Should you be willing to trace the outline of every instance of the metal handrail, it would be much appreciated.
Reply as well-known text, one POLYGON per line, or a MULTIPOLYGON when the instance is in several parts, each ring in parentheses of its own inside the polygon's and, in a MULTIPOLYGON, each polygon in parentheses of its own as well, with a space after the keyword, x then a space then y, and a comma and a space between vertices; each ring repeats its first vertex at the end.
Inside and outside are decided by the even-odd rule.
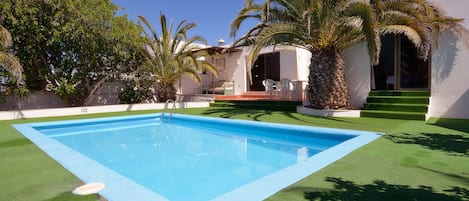
MULTIPOLYGON (((176 101, 172 99, 168 99, 166 102, 166 103, 165 107, 167 108, 168 104, 172 102, 173 104, 168 118, 168 122, 170 122, 173 114, 176 109, 176 103, 179 101, 183 102, 183 96, 181 95, 176 95, 176 101)), ((163 121, 164 115, 164 111, 163 111, 160 119, 161 121, 162 123, 163 121)), ((183 106, 182 106, 183 108, 185 107, 183 106)))
MULTIPOLYGON (((176 108, 176 101, 172 100, 173 99, 168 99, 166 102, 166 108, 172 101, 173 105, 170 112, 168 119, 168 122, 170 122, 172 117, 172 115, 174 112, 176 108)), ((164 111, 163 110, 161 117, 161 122, 163 122, 164 115, 164 111)))

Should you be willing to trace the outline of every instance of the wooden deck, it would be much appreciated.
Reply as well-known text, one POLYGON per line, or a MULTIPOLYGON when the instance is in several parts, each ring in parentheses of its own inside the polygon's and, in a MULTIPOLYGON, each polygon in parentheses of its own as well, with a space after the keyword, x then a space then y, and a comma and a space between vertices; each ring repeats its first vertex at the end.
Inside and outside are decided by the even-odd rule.
POLYGON ((249 91, 242 95, 217 95, 215 96, 215 100, 270 100, 270 97, 266 95, 267 94, 263 91, 249 91))
POLYGON ((249 91, 241 95, 216 95, 213 100, 224 100, 222 101, 229 100, 253 100, 253 101, 257 100, 261 100, 284 101, 302 101, 305 99, 304 98, 303 94, 302 94, 298 96, 294 96, 293 94, 290 96, 283 96, 280 94, 275 93, 271 96, 265 92, 263 91, 249 91))

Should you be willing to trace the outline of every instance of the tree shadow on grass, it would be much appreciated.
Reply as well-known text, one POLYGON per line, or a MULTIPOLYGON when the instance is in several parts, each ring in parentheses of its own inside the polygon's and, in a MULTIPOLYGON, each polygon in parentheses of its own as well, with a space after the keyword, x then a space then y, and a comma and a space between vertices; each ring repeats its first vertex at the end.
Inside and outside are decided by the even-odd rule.
POLYGON ((240 115, 245 115, 250 119, 254 120, 255 121, 260 121, 260 118, 263 116, 272 114, 272 111, 266 110, 247 109, 233 108, 212 108, 214 109, 209 109, 202 113, 203 114, 205 115, 218 116, 222 118, 232 118, 233 116, 240 115))
POLYGON ((461 187, 452 187, 443 191, 446 193, 435 192, 432 187, 426 186, 420 186, 416 188, 405 185, 401 185, 387 184, 385 181, 377 180, 370 184, 359 184, 339 178, 329 177, 325 180, 334 184, 334 190, 322 190, 312 189, 304 191, 304 198, 311 201, 340 201, 344 200, 349 201, 361 201, 368 200, 372 201, 376 200, 385 201, 397 201, 395 200, 404 201, 455 201, 468 200, 469 190, 461 187))
MULTIPOLYGON (((223 108, 210 108, 201 114, 207 115, 216 116, 223 118, 231 118, 237 115, 244 115, 250 119, 256 121, 262 121, 259 119, 265 116, 270 116, 275 112, 283 115, 293 120, 301 122, 308 124, 322 125, 315 121, 310 121, 303 119, 297 117, 293 115, 294 111, 273 110, 261 109, 257 109, 238 107, 225 107, 223 108)), ((344 123, 350 123, 357 124, 357 122, 350 121, 329 117, 315 117, 313 118, 327 120, 344 123)))
MULTIPOLYGON (((458 182, 464 183, 464 184, 469 186, 469 177, 466 177, 462 175, 451 173, 445 172, 438 170, 428 168, 420 166, 416 166, 416 167, 421 169, 427 171, 442 175, 453 180, 460 181, 458 182)), ((464 174, 466 173, 461 173, 464 174)))
POLYGON ((417 144, 429 149, 442 151, 446 152, 451 155, 456 155, 469 156, 469 137, 461 135, 453 134, 429 133, 413 134, 405 133, 401 135, 385 135, 384 137, 396 143, 403 144, 417 144))

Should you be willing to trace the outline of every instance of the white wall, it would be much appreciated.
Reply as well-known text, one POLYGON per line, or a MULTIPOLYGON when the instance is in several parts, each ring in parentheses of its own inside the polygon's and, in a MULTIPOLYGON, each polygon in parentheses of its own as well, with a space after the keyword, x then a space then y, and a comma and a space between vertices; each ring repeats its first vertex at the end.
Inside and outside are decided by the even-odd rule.
MULTIPOLYGON (((431 83, 431 93, 429 113, 431 117, 460 118, 469 119, 469 82, 467 78, 469 75, 469 48, 458 38, 450 32, 446 32, 441 36, 439 48, 433 50, 432 56, 431 83)), ((370 90, 370 67, 369 56, 366 51, 366 47, 363 43, 355 46, 344 52, 344 56, 346 64, 346 77, 349 87, 351 106, 357 107, 361 107, 366 100, 367 95, 370 90)), ((469 30, 469 12, 466 11, 469 6, 469 1, 465 0, 432 0, 436 5, 444 10, 450 16, 464 19, 464 26, 469 30)))
POLYGON ((311 53, 307 50, 300 48, 296 48, 296 56, 298 69, 297 74, 297 80, 305 81, 308 82, 309 68, 311 57, 311 53))
POLYGON ((0 110, 13 110, 36 109, 49 108, 64 107, 65 104, 60 97, 51 92, 35 91, 23 98, 15 97, 17 96, 12 96, 6 97, 6 102, 0 104, 0 110))
MULTIPOLYGON (((204 86, 209 86, 212 81, 223 80, 234 81, 235 87, 235 94, 238 95, 244 94, 248 90, 246 72, 246 59, 251 50, 249 47, 245 47, 236 52, 218 55, 216 57, 206 57, 207 61, 215 63, 216 58, 225 58, 225 69, 220 72, 220 77, 216 78, 209 73, 201 75, 202 83, 198 84, 187 78, 183 78, 182 93, 187 94, 201 93, 201 90, 193 90, 197 88, 201 89, 204 86)), ((281 79, 301 80, 306 81, 308 74, 308 68, 310 60, 310 53, 305 50, 293 47, 278 46, 274 49, 273 47, 263 48, 259 54, 262 54, 276 52, 280 52, 280 67, 281 79)))
POLYGON ((219 77, 215 77, 212 73, 201 74, 201 78, 202 80, 201 84, 198 84, 193 81, 188 81, 186 77, 183 83, 183 93, 188 94, 201 93, 201 90, 194 90, 194 88, 200 88, 203 86, 208 87, 214 81, 223 80, 230 81, 234 81, 235 87, 235 94, 240 94, 244 93, 245 86, 246 81, 245 74, 245 61, 242 50, 237 52, 223 54, 212 57, 207 57, 207 61, 212 63, 216 63, 216 59, 224 59, 225 65, 225 69, 219 69, 219 77))
POLYGON ((236 68, 233 72, 233 78, 235 86, 235 94, 238 95, 244 94, 247 90, 247 86, 246 65, 246 60, 245 62, 246 57, 244 56, 242 52, 235 52, 237 53, 232 53, 231 57, 233 58, 233 62, 229 62, 231 66, 236 68))
POLYGON ((346 72, 346 78, 348 86, 349 94, 350 106, 355 107, 361 108, 366 101, 368 94, 371 89, 370 85, 371 81, 371 64, 369 55, 367 50, 366 43, 360 43, 346 50, 343 55, 344 56, 346 72))
MULTIPOLYGON (((434 49, 432 56, 432 66, 431 73, 432 77, 431 84, 431 95, 429 113, 431 117, 460 118, 469 119, 469 48, 460 39, 450 32, 444 32, 441 37, 439 49, 434 49)), ((443 9, 450 16, 464 19, 464 27, 469 30, 469 13, 466 8, 469 8, 469 1, 465 0, 433 0, 437 6, 443 9)))
POLYGON ((286 49, 280 51, 280 75, 281 75, 280 79, 284 79, 297 80, 298 78, 298 63, 296 53, 296 49, 286 49))
POLYGON ((242 87, 244 87, 243 83, 245 83, 244 78, 244 72, 245 72, 242 68, 240 60, 241 52, 236 52, 228 54, 224 54, 211 57, 206 57, 206 60, 211 63, 215 64, 217 59, 224 59, 225 64, 225 68, 219 68, 219 77, 216 77, 208 71, 206 74, 200 74, 201 79, 201 83, 198 83, 187 77, 182 78, 182 89, 179 93, 191 95, 194 94, 202 93, 202 87, 210 87, 211 83, 220 80, 230 81, 234 81, 235 85, 235 94, 239 94, 243 90, 242 87))
POLYGON ((91 95, 90 100, 84 104, 86 105, 106 105, 117 104, 119 103, 119 99, 118 94, 122 91, 123 87, 119 82, 107 82, 103 84, 101 88, 96 91, 94 95, 91 95))
MULTIPOLYGON (((181 80, 181 88, 183 89, 179 90, 178 88, 178 84, 177 82, 175 86, 177 90, 178 89, 178 94, 182 94, 191 95, 199 93, 201 93, 202 85, 202 83, 198 83, 196 82, 192 79, 188 77, 183 77, 181 80)), ((200 74, 202 80, 204 80, 205 75, 200 74)))

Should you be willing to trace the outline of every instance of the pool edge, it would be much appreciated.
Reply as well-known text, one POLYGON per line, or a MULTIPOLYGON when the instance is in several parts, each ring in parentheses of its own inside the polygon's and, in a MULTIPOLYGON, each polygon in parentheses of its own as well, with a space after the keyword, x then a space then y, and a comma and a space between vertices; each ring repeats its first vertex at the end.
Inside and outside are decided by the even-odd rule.
MULTIPOLYGON (((56 124, 79 123, 88 122, 96 120, 105 121, 112 119, 139 118, 140 117, 158 117, 162 113, 152 113, 154 114, 131 115, 112 117, 57 121, 35 123, 17 124, 11 125, 24 136, 34 142, 34 144, 55 160, 70 172, 83 181, 87 183, 94 182, 99 182, 106 183, 106 188, 98 194, 109 200, 115 201, 126 200, 130 197, 134 200, 145 200, 166 201, 169 200, 160 195, 106 167, 70 148, 50 138, 35 130, 33 127, 56 124), (72 154, 80 159, 72 159, 66 154, 72 154), (132 188, 132 193, 127 190, 132 188), (64 149, 57 153, 58 149, 64 149)), ((264 177, 212 199, 214 201, 247 200, 257 201, 267 198, 286 187, 342 158, 354 150, 363 146, 380 137, 379 133, 375 132, 330 128, 305 126, 290 124, 279 124, 283 127, 300 127, 304 129, 320 128, 324 130, 333 131, 354 131, 358 136, 341 143, 307 159, 305 163, 300 164, 296 164, 264 177), (306 164, 306 168, 300 167, 306 164)), ((250 124, 274 125, 278 123, 247 121, 249 120, 228 119, 190 115, 174 114, 173 117, 184 116, 191 118, 201 118, 229 122, 242 122, 250 124)))

